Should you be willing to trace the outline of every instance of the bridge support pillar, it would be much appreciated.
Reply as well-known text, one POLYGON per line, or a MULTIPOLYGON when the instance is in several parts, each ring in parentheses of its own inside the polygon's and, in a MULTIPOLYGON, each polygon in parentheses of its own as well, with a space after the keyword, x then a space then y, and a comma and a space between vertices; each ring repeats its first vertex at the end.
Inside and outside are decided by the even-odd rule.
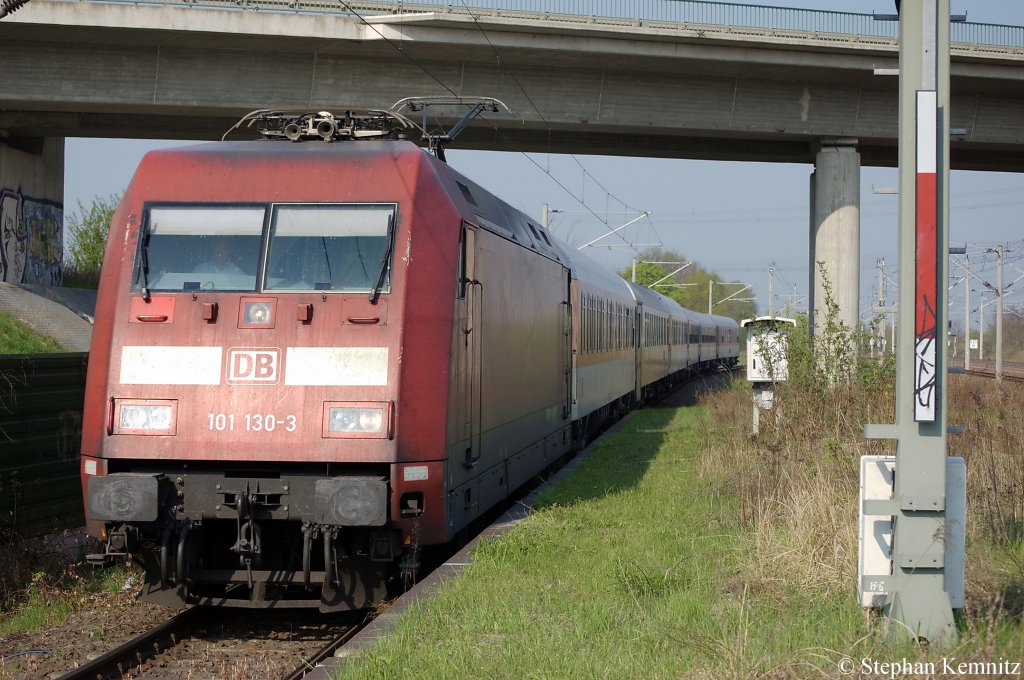
POLYGON ((6 138, 0 130, 0 281, 11 283, 27 283, 47 285, 60 285, 62 281, 62 263, 64 251, 63 197, 64 189, 64 137, 28 138, 6 138))
POLYGON ((811 193, 809 311, 812 323, 824 323, 826 311, 824 285, 825 278, 830 282, 833 297, 839 309, 838 320, 855 329, 859 320, 860 216, 860 155, 855 148, 856 140, 836 140, 823 144, 815 159, 815 169, 811 176, 811 193))

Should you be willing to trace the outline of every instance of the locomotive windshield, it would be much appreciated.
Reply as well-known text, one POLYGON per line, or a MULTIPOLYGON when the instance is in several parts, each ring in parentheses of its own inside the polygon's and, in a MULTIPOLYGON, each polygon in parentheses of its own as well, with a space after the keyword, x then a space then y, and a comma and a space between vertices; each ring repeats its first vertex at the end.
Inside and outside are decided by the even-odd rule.
POLYGON ((135 284, 148 284, 149 290, 194 290, 205 289, 251 291, 256 290, 257 274, 265 208, 238 207, 177 206, 153 208, 149 211, 147 225, 142 240, 135 284))
POLYGON ((294 291, 385 292, 390 286, 390 249, 396 206, 392 204, 291 204, 270 206, 269 210, 262 206, 165 206, 149 208, 139 249, 134 280, 135 288, 157 291, 216 290, 239 291, 294 291), (266 249, 265 261, 260 256, 266 249))
POLYGON ((272 211, 271 232, 265 290, 325 290, 361 291, 388 290, 390 229, 394 213, 393 206, 367 205, 290 205, 274 207, 272 211))

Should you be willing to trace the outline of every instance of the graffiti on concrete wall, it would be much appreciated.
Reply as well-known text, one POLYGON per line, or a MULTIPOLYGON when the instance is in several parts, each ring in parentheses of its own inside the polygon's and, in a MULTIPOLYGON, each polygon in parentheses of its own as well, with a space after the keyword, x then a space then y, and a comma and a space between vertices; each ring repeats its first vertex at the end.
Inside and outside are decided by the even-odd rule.
POLYGON ((3 189, 0 193, 0 281, 15 283, 22 282, 25 267, 26 253, 26 235, 21 232, 20 212, 21 214, 21 194, 3 189))
POLYGON ((0 193, 0 281, 11 283, 28 283, 55 286, 62 285, 63 236, 63 205, 46 200, 36 199, 8 189, 2 189, 0 193))
POLYGON ((63 228, 63 209, 60 204, 23 197, 22 203, 21 222, 26 226, 27 240, 27 258, 24 282, 58 287, 62 282, 63 228))

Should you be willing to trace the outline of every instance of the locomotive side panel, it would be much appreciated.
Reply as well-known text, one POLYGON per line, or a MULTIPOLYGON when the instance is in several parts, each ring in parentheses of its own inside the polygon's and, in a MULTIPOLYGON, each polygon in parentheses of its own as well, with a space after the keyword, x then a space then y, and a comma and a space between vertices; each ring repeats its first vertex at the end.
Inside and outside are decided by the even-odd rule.
POLYGON ((486 229, 467 226, 464 233, 466 282, 456 297, 451 349, 452 363, 448 420, 447 471, 450 531, 456 531, 505 496, 518 482, 529 478, 569 446, 569 338, 568 269, 554 261, 486 229))

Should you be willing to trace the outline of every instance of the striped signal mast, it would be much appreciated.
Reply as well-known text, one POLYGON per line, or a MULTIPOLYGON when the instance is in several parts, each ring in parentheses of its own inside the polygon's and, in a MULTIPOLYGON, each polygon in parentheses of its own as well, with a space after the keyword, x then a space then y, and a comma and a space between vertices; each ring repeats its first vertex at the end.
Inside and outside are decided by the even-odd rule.
POLYGON ((896 0, 900 23, 899 126, 900 209, 899 214, 899 322, 897 344, 896 424, 864 426, 866 437, 897 439, 891 499, 862 501, 862 514, 888 518, 892 526, 890 575, 863 577, 862 590, 884 593, 883 611, 893 635, 907 635, 936 644, 947 644, 957 639, 952 613, 953 594, 962 589, 962 551, 949 550, 950 519, 947 515, 947 442, 946 357, 948 236, 949 127, 949 0, 896 0))

